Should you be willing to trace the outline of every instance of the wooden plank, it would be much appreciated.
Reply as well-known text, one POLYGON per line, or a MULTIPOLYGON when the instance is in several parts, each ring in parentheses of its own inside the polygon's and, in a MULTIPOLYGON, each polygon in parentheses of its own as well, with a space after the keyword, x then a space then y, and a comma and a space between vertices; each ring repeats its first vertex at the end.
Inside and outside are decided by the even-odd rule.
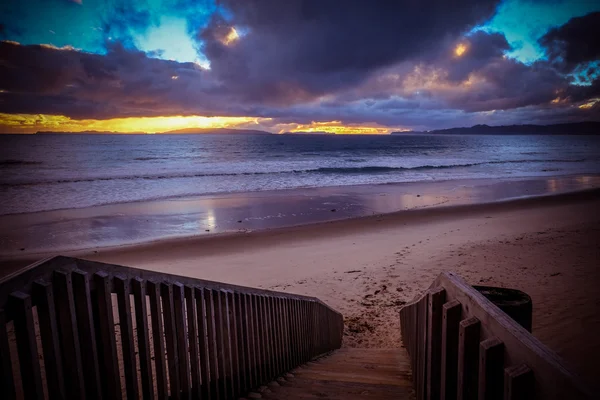
POLYGON ((264 314, 263 333, 265 340, 265 347, 266 369, 267 373, 266 378, 267 383, 271 381, 273 377, 273 352, 272 347, 271 324, 271 315, 268 304, 268 296, 261 296, 261 303, 264 314))
POLYGON ((418 399, 426 399, 427 393, 426 377, 427 375, 427 353, 428 311, 428 294, 424 295, 418 303, 417 318, 417 333, 416 337, 417 345, 417 351, 416 355, 418 360, 416 371, 413 372, 416 374, 416 391, 418 399))
POLYGON ((255 352, 256 356, 257 386, 265 383, 264 364, 263 341, 262 333, 261 329, 262 323, 262 312, 260 307, 259 296, 252 294, 252 301, 255 319, 254 324, 255 352))
POLYGON ((275 343, 277 351, 278 358, 277 367, 277 376, 279 376, 285 372, 284 361, 284 353, 282 341, 283 330, 282 325, 283 317, 280 311, 280 298, 276 296, 273 300, 273 312, 275 316, 275 335, 276 339, 275 343))
POLYGON ((117 275, 114 279, 114 286, 117 296, 122 354, 127 396, 128 399, 137 399, 139 396, 135 350, 133 334, 133 325, 131 313, 130 290, 129 279, 117 275))
MULTIPOLYGON (((187 286, 185 288, 185 295, 187 314, 188 337, 189 345, 189 351, 191 375, 191 396, 195 399, 200 398, 201 394, 201 368, 199 354, 200 331, 198 329, 197 317, 198 313, 196 307, 195 288, 187 286)), ((204 340, 202 340, 202 344, 204 345, 204 340)))
POLYGON ((9 341, 6 326, 6 315, 4 309, 0 309, 0 393, 8 400, 14 400, 16 397, 16 393, 14 381, 13 366, 10 353, 9 341))
POLYGON ((109 275, 103 272, 96 272, 93 277, 96 295, 95 303, 97 306, 97 319, 95 324, 98 331, 99 344, 101 349, 98 353, 101 367, 100 372, 102 384, 103 384, 105 396, 109 398, 122 399, 122 394, 115 336, 113 311, 111 295, 111 284, 109 275))
MULTIPOLYGON (((288 307, 290 340, 291 364, 292 368, 294 368, 300 364, 298 356, 296 350, 296 336, 297 332, 296 327, 296 316, 294 304, 294 299, 288 299, 288 307)), ((319 335, 317 334, 315 346, 318 349, 317 352, 321 352, 320 351, 319 335)), ((318 311, 315 315, 318 321, 319 319, 318 311)))
POLYGON ((442 343, 441 374, 441 400, 455 400, 457 396, 457 378, 459 326, 462 314, 462 305, 456 300, 443 304, 442 343))
POLYGON ((279 316, 280 324, 280 340, 281 362, 281 373, 282 373, 288 370, 288 362, 286 344, 286 316, 282 297, 277 297, 277 311, 279 316))
MULTIPOLYGON (((306 339, 307 341, 306 331, 307 323, 306 325, 305 305, 304 301, 300 300, 298 302, 298 311, 300 324, 299 329, 300 327, 299 347, 300 359, 301 363, 308 362, 308 356, 306 352, 306 339)), ((327 322, 329 326, 330 321, 328 317, 327 322)), ((328 338, 330 338, 330 334, 328 331, 328 338)))
POLYGON ((527 400, 536 398, 534 386, 534 375, 532 370, 527 366, 523 364, 514 366, 505 369, 504 384, 504 400, 527 400))
POLYGON ((238 345, 238 309, 235 296, 233 292, 227 292, 229 322, 229 326, 231 357, 233 388, 233 395, 236 399, 240 396, 241 388, 241 380, 240 357, 238 345))
POLYGON ((231 317, 232 313, 231 305, 229 301, 229 293, 224 290, 220 290, 220 298, 222 309, 223 336, 225 363, 225 375, 226 379, 225 384, 227 388, 228 397, 233 398, 235 397, 235 385, 233 373, 234 369, 233 364, 233 330, 231 317))
POLYGON ((15 291, 10 295, 8 301, 10 313, 12 316, 19 360, 21 375, 23 382, 22 388, 25 399, 44 399, 41 371, 39 360, 33 316, 32 305, 32 300, 29 295, 19 291, 15 291))
POLYGON ((32 293, 34 301, 37 306, 37 310, 40 334, 41 338, 48 395, 50 399, 60 399, 65 398, 65 393, 63 371, 57 322, 54 304, 54 298, 52 284, 44 281, 35 281, 32 286, 32 293))
POLYGON ((245 299, 243 293, 235 292, 233 296, 235 306, 236 320, 236 346, 239 383, 238 395, 241 396, 245 395, 250 386, 246 359, 248 354, 248 349, 245 342, 247 333, 245 329, 246 325, 246 320, 244 312, 244 303, 245 299))
POLYGON ((221 389, 219 383, 219 359, 217 343, 217 331, 216 327, 217 323, 216 314, 217 310, 216 303, 218 296, 215 300, 216 295, 213 290, 207 289, 205 292, 208 332, 208 344, 211 380, 210 385, 211 398, 218 399, 224 399, 224 394, 221 389))
POLYGON ((168 399, 168 391, 167 368, 165 358, 164 328, 163 327, 163 315, 161 305, 161 286, 159 282, 147 281, 147 293, 149 297, 151 314, 152 334, 155 361, 157 393, 158 399, 168 399))
POLYGON ((441 358, 442 336, 443 308, 445 301, 445 290, 441 287, 433 290, 429 293, 428 300, 428 319, 427 342, 427 398, 430 400, 439 399, 441 395, 441 358))
POLYGON ((195 288, 196 306, 198 325, 198 338, 199 354, 201 378, 201 397, 208 400, 211 396, 210 388, 211 372, 210 360, 208 346, 208 328, 206 306, 205 293, 203 288, 195 288))
POLYGON ((498 339, 494 337, 485 340, 480 343, 479 368, 479 386, 478 390, 479 394, 479 400, 500 400, 503 398, 504 356, 504 344, 498 339))
POLYGON ((143 399, 154 399, 154 387, 152 378, 151 351, 149 339, 148 318, 148 313, 146 295, 146 286, 145 281, 139 278, 135 278, 131 280, 131 285, 134 298, 134 303, 136 319, 138 353, 140 365, 141 385, 143 399))
POLYGON ((77 399, 84 398, 86 393, 83 374, 83 370, 76 314, 74 302, 71 273, 60 270, 53 272, 54 303, 59 333, 64 383, 66 394, 68 398, 77 399))
POLYGON ((180 384, 181 398, 189 399, 191 395, 190 366, 189 354, 188 333, 187 320, 185 314, 185 299, 184 286, 177 282, 172 285, 173 291, 173 297, 174 319, 176 331, 177 351, 177 356, 180 384))
POLYGON ((175 322, 173 295, 173 288, 171 284, 167 283, 161 283, 161 292, 163 316, 167 355, 167 363, 169 375, 169 387, 170 399, 181 399, 180 373, 179 368, 177 334, 175 322))
POLYGON ((96 334, 92 309, 92 304, 90 282, 89 274, 83 271, 77 270, 72 272, 72 282, 76 316, 79 333, 79 338, 81 349, 82 361, 85 360, 85 366, 83 373, 87 398, 91 399, 98 398, 102 398, 102 387, 100 379, 100 366, 98 358, 96 334))
POLYGON ((220 395, 225 399, 229 398, 228 388, 226 383, 227 377, 227 357, 225 347, 225 342, 224 338, 225 332, 223 311, 224 305, 221 296, 220 290, 212 292, 213 296, 215 327, 215 338, 217 351, 218 365, 218 386, 220 395))
POLYGON ((244 294, 245 299, 246 321, 248 353, 248 358, 247 362, 250 378, 250 387, 258 387, 258 366, 256 350, 255 322, 256 318, 253 300, 253 296, 249 293, 244 294))
POLYGON ((468 400, 477 399, 478 393, 478 369, 479 353, 480 333, 481 325, 479 319, 472 317, 460 322, 459 327, 459 348, 458 352, 459 356, 458 365, 458 389, 457 396, 458 400, 468 400))

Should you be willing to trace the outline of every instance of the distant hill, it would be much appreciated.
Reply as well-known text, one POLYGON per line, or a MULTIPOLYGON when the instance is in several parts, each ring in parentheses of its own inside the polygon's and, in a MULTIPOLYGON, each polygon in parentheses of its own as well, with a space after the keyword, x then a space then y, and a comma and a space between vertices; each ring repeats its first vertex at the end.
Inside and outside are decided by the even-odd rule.
MULTIPOLYGON (((159 133, 155 134, 229 134, 241 134, 264 135, 270 135, 273 133, 257 130, 240 129, 218 128, 210 129, 212 128, 186 128, 159 133)), ((61 132, 39 131, 35 134, 126 134, 122 132, 106 131, 96 131, 74 132, 61 132)), ((147 133, 145 132, 126 133, 128 134, 152 134, 152 132, 147 133)))
POLYGON ((265 135, 271 135, 272 133, 264 131, 258 130, 243 129, 217 128, 201 128, 203 129, 195 128, 185 128, 183 129, 174 130, 161 133, 159 134, 242 134, 265 135))
POLYGON ((457 134, 480 135, 540 135, 544 134, 549 135, 600 135, 600 122, 590 121, 591 122, 568 123, 548 125, 503 125, 499 126, 477 125, 470 127, 466 127, 445 129, 422 132, 413 131, 409 132, 392 132, 392 135, 413 134, 421 133, 426 134, 457 134))
POLYGON ((335 135, 335 133, 334 132, 316 131, 309 131, 311 132, 305 131, 296 131, 294 132, 285 132, 282 134, 289 135, 335 135))
MULTIPOLYGON (((36 134, 43 135, 50 134, 48 135, 67 134, 86 134, 101 135, 120 134, 124 134, 120 132, 110 131, 97 131, 91 130, 93 131, 70 132, 60 131, 40 131, 36 132, 36 134)), ((127 133, 130 134, 146 134, 143 132, 134 132, 132 133, 127 133)))

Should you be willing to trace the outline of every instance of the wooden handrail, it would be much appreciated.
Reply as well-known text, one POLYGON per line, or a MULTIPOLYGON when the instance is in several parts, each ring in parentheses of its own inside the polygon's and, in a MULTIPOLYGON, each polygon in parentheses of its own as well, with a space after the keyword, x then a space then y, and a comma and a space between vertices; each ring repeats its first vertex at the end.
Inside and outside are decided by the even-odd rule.
POLYGON ((399 310, 403 342, 410 356, 417 399, 593 399, 592 391, 583 384, 576 375, 571 372, 562 359, 476 290, 453 273, 441 273, 427 291, 399 310))
POLYGON ((32 265, 0 280, 0 391, 5 399, 12 399, 22 392, 25 398, 73 398, 132 398, 192 398, 229 399, 238 398, 303 363, 340 347, 343 333, 343 316, 316 298, 239 286, 66 257, 55 257, 32 265))

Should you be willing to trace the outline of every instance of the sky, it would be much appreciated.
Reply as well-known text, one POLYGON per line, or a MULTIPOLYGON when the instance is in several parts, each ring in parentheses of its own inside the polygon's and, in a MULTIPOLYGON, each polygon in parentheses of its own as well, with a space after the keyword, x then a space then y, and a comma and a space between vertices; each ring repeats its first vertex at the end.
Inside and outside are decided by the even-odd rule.
POLYGON ((587 0, 516 0, 398 1, 247 0, 4 0, 0 5, 0 132, 73 131, 161 132, 187 128, 235 128, 285 132, 385 133, 402 130, 427 130, 474 125, 543 124, 600 120, 600 2, 587 0))

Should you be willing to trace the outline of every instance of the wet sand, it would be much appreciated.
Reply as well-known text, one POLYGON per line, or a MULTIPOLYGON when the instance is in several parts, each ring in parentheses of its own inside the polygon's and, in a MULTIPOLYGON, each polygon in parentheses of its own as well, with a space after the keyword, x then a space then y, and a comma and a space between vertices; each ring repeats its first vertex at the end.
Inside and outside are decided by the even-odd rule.
MULTIPOLYGON (((527 292, 533 299, 533 334, 561 355, 587 382, 593 382, 598 372, 596 360, 600 357, 600 341, 596 333, 600 330, 600 212, 600 190, 494 203, 420 209, 302 226, 262 230, 251 232, 167 240, 140 245, 66 253, 94 260, 249 286, 316 296, 343 313, 346 321, 344 345, 356 347, 396 347, 400 345, 398 311, 402 305, 427 288, 441 271, 454 271, 471 283, 515 288, 527 292)), ((7 271, 29 262, 24 258, 0 261, 0 270, 7 271)))
POLYGON ((488 203, 526 197, 553 195, 569 192, 600 188, 600 175, 572 175, 568 176, 506 179, 455 180, 391 184, 330 187, 212 195, 188 198, 179 198, 11 215, 0 215, 0 260, 24 258, 39 258, 47 254, 70 251, 132 245, 172 239, 240 233, 302 225, 427 208, 488 203))

